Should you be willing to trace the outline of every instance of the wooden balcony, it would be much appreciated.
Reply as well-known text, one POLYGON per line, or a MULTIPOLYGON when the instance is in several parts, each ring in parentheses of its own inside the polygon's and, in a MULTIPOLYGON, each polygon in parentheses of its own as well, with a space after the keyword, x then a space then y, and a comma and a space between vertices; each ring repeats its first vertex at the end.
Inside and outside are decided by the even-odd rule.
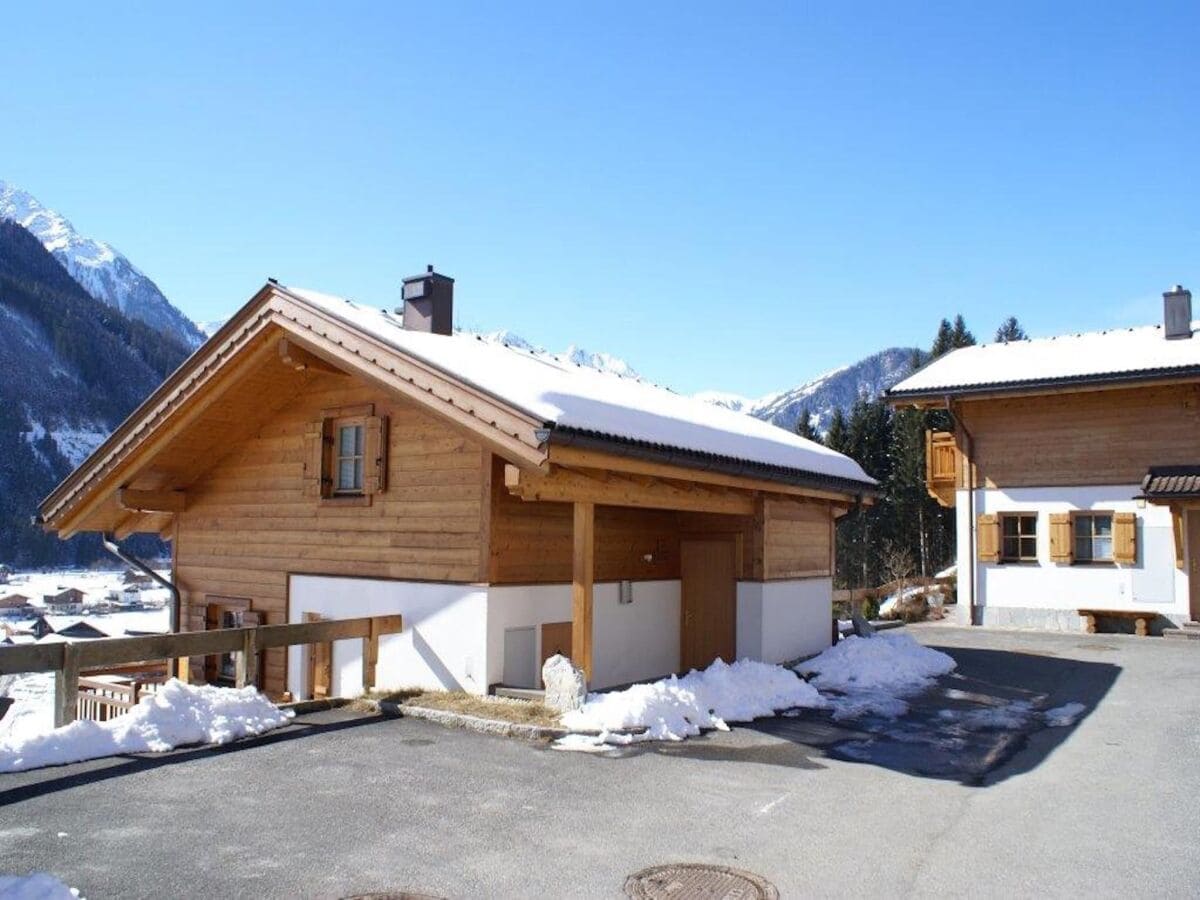
POLYGON ((926 484, 928 493, 944 507, 955 507, 956 491, 960 483, 961 463, 954 433, 926 431, 926 484))

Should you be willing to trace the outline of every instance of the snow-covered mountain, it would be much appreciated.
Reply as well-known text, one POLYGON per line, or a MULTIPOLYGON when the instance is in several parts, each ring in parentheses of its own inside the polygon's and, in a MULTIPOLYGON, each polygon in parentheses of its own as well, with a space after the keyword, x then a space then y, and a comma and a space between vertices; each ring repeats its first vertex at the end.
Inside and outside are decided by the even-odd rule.
POLYGON ((30 194, 0 179, 0 218, 15 221, 38 238, 46 249, 55 256, 71 275, 91 296, 160 331, 174 335, 190 347, 195 347, 204 341, 204 335, 185 315, 172 305, 153 282, 110 244, 81 235, 63 215, 46 207, 30 194))
POLYGON ((606 353, 592 352, 573 344, 561 353, 554 353, 531 343, 513 332, 507 329, 477 334, 480 339, 492 343, 501 344, 554 358, 560 362, 583 366, 627 377, 639 378, 640 374, 624 360, 606 353))
POLYGON ((849 365, 831 371, 793 388, 751 402, 741 410, 794 432, 803 409, 807 407, 812 417, 812 424, 822 435, 828 428, 835 409, 840 408, 846 413, 858 398, 864 396, 873 399, 898 382, 910 371, 915 348, 888 348, 849 365))

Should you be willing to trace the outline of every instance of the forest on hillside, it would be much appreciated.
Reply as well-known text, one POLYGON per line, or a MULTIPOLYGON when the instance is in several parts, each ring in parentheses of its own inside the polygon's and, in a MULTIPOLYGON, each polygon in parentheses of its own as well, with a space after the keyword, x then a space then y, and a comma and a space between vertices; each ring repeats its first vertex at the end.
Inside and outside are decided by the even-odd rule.
MULTIPOLYGON (((74 467, 54 438, 53 431, 83 430, 94 434, 110 431, 190 353, 178 339, 158 331, 91 297, 35 237, 15 223, 0 220, 0 562, 23 568, 86 564, 105 556, 96 535, 78 537, 64 543, 31 522, 40 502, 74 467)), ((131 545, 152 556, 162 551, 158 539, 143 538, 131 545)))
MULTIPOLYGON (((835 585, 840 588, 874 587, 906 574, 930 576, 955 561, 955 510, 941 507, 925 490, 925 430, 953 430, 954 424, 949 412, 938 410, 893 409, 883 397, 859 397, 847 413, 837 410, 824 437, 813 431, 807 411, 798 418, 797 433, 854 458, 880 485, 880 495, 876 503, 852 510, 838 522, 835 585)), ((929 350, 914 352, 910 365, 912 371, 955 349, 977 343, 961 315, 941 321, 929 350)), ((1025 340, 1026 334, 1015 316, 1003 320, 995 334, 995 341, 1025 340)))

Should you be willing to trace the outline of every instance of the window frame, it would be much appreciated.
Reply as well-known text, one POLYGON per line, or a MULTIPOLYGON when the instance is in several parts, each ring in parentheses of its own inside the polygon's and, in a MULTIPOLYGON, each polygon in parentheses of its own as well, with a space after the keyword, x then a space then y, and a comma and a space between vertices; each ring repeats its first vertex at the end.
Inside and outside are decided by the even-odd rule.
POLYGON ((1015 510, 997 513, 999 537, 999 563, 1011 565, 1030 565, 1039 563, 1039 514, 1035 512, 1015 510), (1010 537, 1005 530, 1006 523, 1011 520, 1017 521, 1017 533, 1010 537), (1021 524, 1022 520, 1032 520, 1033 524, 1032 534, 1021 533, 1021 524), (1018 553, 1014 556, 1007 553, 1008 540, 1016 540, 1018 553), (1032 555, 1023 555, 1022 544, 1026 541, 1032 541, 1033 545, 1032 555))
POLYGON ((321 475, 321 488, 318 502, 324 506, 372 506, 373 494, 366 492, 366 421, 375 415, 375 403, 321 409, 322 432, 321 475), (356 491, 338 491, 336 487, 338 442, 340 427, 352 424, 363 427, 363 465, 362 486, 356 491))
POLYGON ((1072 564, 1087 566, 1115 566, 1115 511, 1103 509, 1072 511, 1071 518, 1072 564), (1089 543, 1089 556, 1083 559, 1079 553, 1080 541, 1080 520, 1093 520, 1103 517, 1109 519, 1107 542, 1108 540, 1109 556, 1097 558, 1094 554, 1096 535, 1093 521, 1087 539, 1089 543))
POLYGON ((330 420, 331 442, 329 461, 330 497, 334 499, 356 498, 366 496, 365 485, 365 464, 366 416, 347 416, 330 420), (341 464, 345 460, 357 460, 358 485, 349 489, 340 487, 341 464), (357 428, 358 453, 347 456, 341 454, 341 443, 342 431, 347 428, 357 428))

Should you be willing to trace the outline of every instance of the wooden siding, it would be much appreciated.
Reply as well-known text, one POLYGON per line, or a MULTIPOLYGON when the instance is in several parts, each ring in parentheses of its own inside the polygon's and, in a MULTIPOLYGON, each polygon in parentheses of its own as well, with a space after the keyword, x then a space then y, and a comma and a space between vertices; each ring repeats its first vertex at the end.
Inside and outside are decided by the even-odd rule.
MULTIPOLYGON (((200 627, 206 595, 245 597, 270 625, 287 621, 287 574, 300 573, 456 582, 479 581, 484 484, 482 447, 402 401, 391 399, 384 392, 331 376, 314 377, 303 393, 263 424, 257 433, 236 443, 231 452, 189 488, 187 510, 179 515, 175 548, 178 581, 192 618, 183 620, 184 627, 200 627), (303 496, 305 426, 319 418, 324 408, 374 402, 377 414, 390 417, 387 490, 374 496, 370 506, 342 506, 303 496)), ((284 652, 270 651, 265 666, 265 689, 279 693, 285 688, 284 652)))
MULTIPOLYGON (((736 536, 741 552, 737 575, 741 579, 785 579, 830 573, 832 512, 830 503, 781 500, 760 501, 758 515, 752 516, 599 506, 595 507, 596 577, 597 581, 675 579, 680 577, 679 536, 696 537, 719 534, 736 536), (655 557, 649 564, 643 559, 647 553, 655 557)), ((572 575, 572 504, 522 500, 509 494, 504 487, 502 461, 495 460, 492 478, 492 514, 490 524, 490 562, 487 580, 493 583, 569 583, 572 575)))
POLYGON ((1200 443, 1200 384, 1177 385, 1107 390, 1021 398, 968 401, 956 404, 955 409, 974 441, 973 458, 978 486, 992 488, 1140 483, 1150 465, 1195 464, 1200 443))
POLYGON ((781 500, 765 500, 763 515, 764 528, 763 541, 764 547, 763 576, 766 581, 829 574, 831 554, 831 510, 828 504, 807 503, 781 500))
MULTIPOLYGON (((573 509, 570 503, 524 501, 509 494, 504 485, 503 460, 494 457, 491 486, 493 502, 488 530, 490 535, 490 562, 487 580, 499 584, 527 584, 570 583, 572 579, 573 509)), ((598 581, 675 579, 679 577, 678 514, 670 511, 599 506, 595 512, 595 576, 598 581), (649 564, 643 559, 647 553, 654 557, 649 564)))

